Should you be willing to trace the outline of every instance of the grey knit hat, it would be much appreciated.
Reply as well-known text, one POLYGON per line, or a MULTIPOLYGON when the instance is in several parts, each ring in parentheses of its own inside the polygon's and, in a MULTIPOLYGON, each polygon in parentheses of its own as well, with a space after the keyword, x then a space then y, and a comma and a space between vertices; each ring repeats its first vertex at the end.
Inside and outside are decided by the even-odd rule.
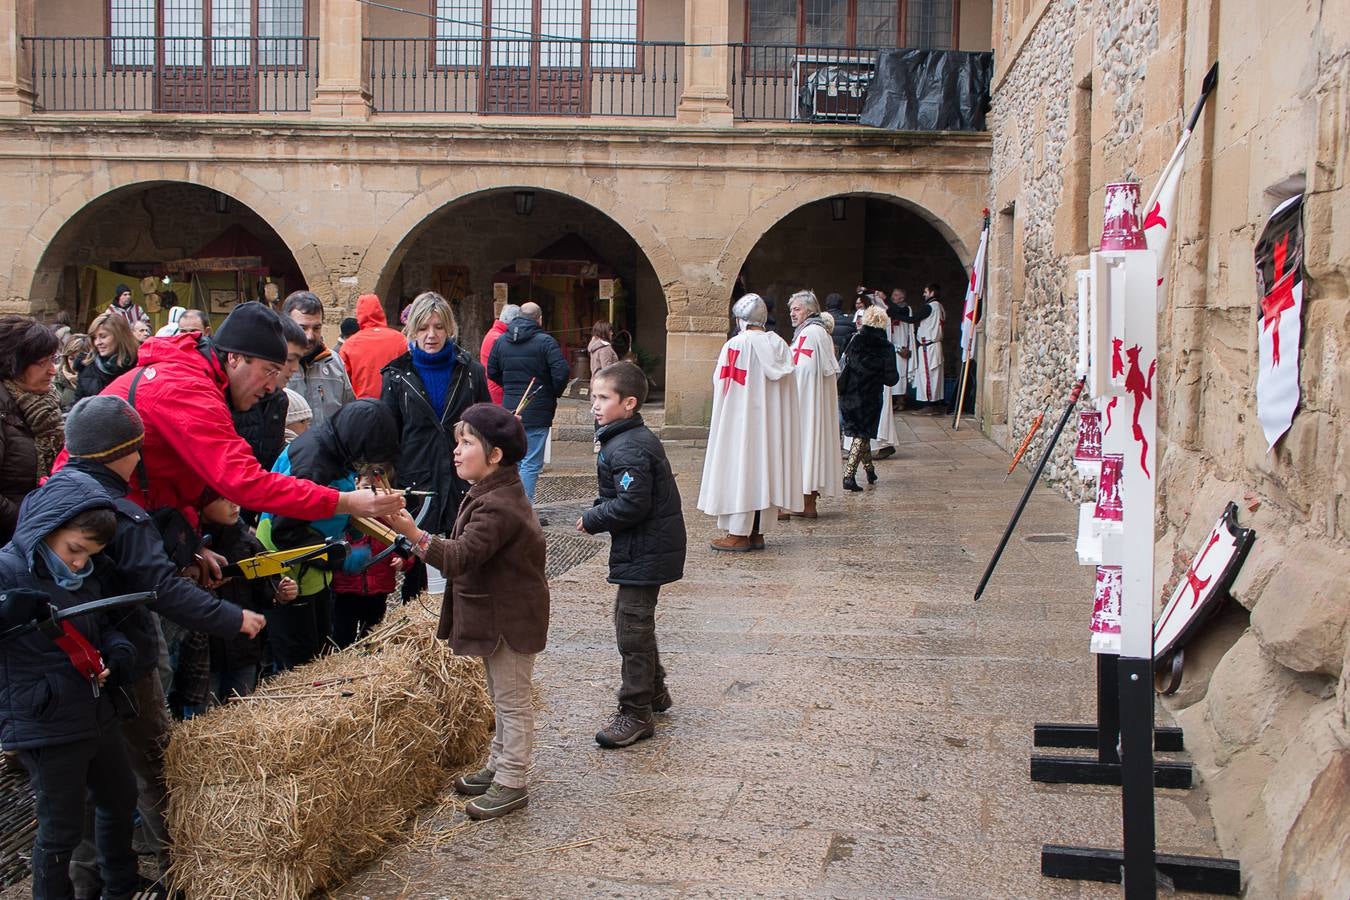
POLYGON ((115 461, 141 449, 144 437, 144 426, 138 413, 123 398, 112 395, 97 395, 82 399, 73 406, 65 421, 65 446, 70 457, 104 463, 115 461))

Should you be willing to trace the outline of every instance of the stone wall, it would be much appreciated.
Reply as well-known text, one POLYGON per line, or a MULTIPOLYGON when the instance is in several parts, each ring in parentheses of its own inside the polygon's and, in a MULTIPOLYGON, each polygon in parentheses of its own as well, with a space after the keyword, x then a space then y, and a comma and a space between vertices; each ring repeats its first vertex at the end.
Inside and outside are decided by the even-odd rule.
MULTIPOLYGON (((1211 805, 1221 847, 1243 863, 1247 897, 1350 897, 1350 626, 1350 428, 1343 413, 1349 392, 1350 196, 1344 187, 1350 144, 1350 29, 1323 4, 1106 0, 1085 4, 1045 0, 1022 21, 995 18, 1001 72, 996 76, 991 206, 1002 215, 992 259, 983 421, 990 434, 1012 447, 1045 397, 1063 398, 1072 377, 1075 319, 1073 274, 1100 233, 1102 184, 1132 177, 1150 189, 1168 158, 1209 63, 1219 60, 1221 82, 1188 150, 1160 331, 1160 493, 1157 585, 1167 597, 1225 502, 1239 502, 1241 522, 1257 530, 1257 542, 1233 590, 1235 601, 1187 650, 1185 678, 1180 693, 1163 702, 1179 719, 1211 805), (1300 408, 1290 433, 1268 454, 1255 413, 1257 318, 1253 245, 1269 211, 1306 182, 1306 272, 1300 408)), ((1051 469, 1051 484, 1072 495, 1081 490, 1064 464, 1067 440, 1051 469)))

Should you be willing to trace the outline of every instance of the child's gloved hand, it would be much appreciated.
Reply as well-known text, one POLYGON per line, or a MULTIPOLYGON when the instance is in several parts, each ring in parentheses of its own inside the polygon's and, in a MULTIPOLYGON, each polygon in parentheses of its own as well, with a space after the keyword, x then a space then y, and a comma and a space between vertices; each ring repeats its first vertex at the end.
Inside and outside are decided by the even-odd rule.
POLYGON ((358 546, 349 550, 342 564, 343 571, 348 574, 358 574, 369 565, 372 555, 370 548, 358 546))

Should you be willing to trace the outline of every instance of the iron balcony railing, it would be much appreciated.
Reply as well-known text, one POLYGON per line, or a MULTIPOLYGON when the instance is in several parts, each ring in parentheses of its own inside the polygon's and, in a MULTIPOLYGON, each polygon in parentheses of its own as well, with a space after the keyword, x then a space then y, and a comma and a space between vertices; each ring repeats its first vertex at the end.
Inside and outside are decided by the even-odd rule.
POLYGON ((684 45, 677 42, 653 42, 525 39, 366 38, 371 63, 370 78, 373 106, 378 113, 465 113, 491 115, 673 117, 680 98, 684 45))
POLYGON ((317 82, 318 44, 317 37, 128 37, 24 37, 32 53, 32 72, 36 110, 56 112, 147 111, 177 113, 283 113, 308 111, 317 82))
POLYGON ((738 43, 730 45, 730 89, 732 105, 736 119, 844 123, 857 122, 873 74, 877 49, 803 45, 738 43))

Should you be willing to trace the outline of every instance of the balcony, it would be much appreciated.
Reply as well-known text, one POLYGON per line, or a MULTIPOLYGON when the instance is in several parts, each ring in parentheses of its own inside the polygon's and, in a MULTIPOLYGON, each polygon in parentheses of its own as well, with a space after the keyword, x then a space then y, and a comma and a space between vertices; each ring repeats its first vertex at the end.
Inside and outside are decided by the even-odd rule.
POLYGON ((308 112, 318 79, 318 37, 249 38, 188 38, 26 37, 22 40, 31 53, 31 76, 35 95, 34 109, 39 112, 146 112, 232 114, 308 112))

